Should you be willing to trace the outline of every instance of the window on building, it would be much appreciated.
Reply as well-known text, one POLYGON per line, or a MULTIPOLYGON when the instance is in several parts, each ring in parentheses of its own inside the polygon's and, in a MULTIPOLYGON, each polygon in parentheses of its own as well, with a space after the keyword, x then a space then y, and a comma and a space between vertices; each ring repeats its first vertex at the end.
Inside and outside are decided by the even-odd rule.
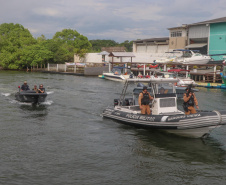
POLYGON ((171 37, 182 37, 182 31, 174 31, 172 32, 171 33, 171 37))

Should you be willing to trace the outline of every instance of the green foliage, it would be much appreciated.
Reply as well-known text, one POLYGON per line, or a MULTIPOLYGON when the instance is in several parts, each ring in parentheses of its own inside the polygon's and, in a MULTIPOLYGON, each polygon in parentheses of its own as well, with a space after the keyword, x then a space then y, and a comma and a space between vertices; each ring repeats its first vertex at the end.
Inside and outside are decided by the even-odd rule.
POLYGON ((126 49, 126 51, 131 52, 132 52, 133 41, 129 41, 127 40, 122 43, 118 43, 112 40, 90 40, 90 42, 92 45, 92 52, 101 52, 101 48, 104 47, 115 47, 124 46, 126 49))
POLYGON ((61 63, 70 62, 74 61, 74 53, 81 58, 85 56, 86 53, 91 52, 100 52, 102 47, 109 47, 122 46, 126 47, 127 51, 132 51, 132 42, 127 40, 120 44, 112 40, 93 40, 89 41, 88 38, 80 34, 76 30, 68 29, 64 29, 60 32, 56 32, 56 33, 52 39, 46 39, 44 35, 42 35, 36 39, 32 36, 28 29, 25 29, 22 25, 18 24, 9 23, 4 23, 0 25, 0 66, 5 69, 22 69, 33 66, 50 63, 61 63))
POLYGON ((24 67, 24 65, 20 59, 23 50, 27 47, 37 43, 37 42, 32 36, 29 31, 19 24, 15 24, 11 23, 9 24, 5 23, 0 25, 0 38, 1 42, 0 49, 0 64, 3 68, 14 69, 20 69, 24 67))
POLYGON ((118 43, 112 40, 90 40, 90 42, 92 45, 92 52, 100 52, 102 47, 115 47, 119 45, 118 43))
POLYGON ((124 46, 125 47, 127 52, 132 52, 133 48, 133 41, 129 41, 128 40, 124 41, 124 42, 120 44, 120 46, 124 46))
POLYGON ((59 47, 60 46, 56 52, 55 61, 59 61, 58 62, 62 61, 63 58, 64 60, 64 62, 69 62, 73 61, 74 55, 75 54, 77 54, 80 58, 84 57, 86 53, 90 50, 91 46, 92 46, 87 37, 84 36, 79 34, 76 30, 66 29, 65 29, 60 32, 58 32, 54 35, 53 40, 58 43, 59 47))
POLYGON ((44 64, 51 63, 59 63, 72 62, 74 59, 74 53, 81 57, 84 57, 86 53, 90 50, 91 44, 85 36, 79 34, 76 30, 66 29, 56 33, 52 39, 46 39, 44 35, 42 35, 36 39, 32 37, 29 31, 19 24, 15 24, 11 23, 9 24, 5 23, 0 25, 0 65, 5 69, 22 69, 28 67, 44 64))

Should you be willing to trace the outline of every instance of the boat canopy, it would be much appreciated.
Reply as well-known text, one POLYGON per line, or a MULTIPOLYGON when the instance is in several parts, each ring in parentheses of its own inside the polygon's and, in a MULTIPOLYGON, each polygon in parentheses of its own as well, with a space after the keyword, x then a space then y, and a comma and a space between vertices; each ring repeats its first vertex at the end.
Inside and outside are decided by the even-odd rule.
POLYGON ((194 50, 182 49, 176 49, 172 51, 179 51, 186 52, 187 51, 200 52, 199 50, 194 50))
POLYGON ((154 83, 158 84, 163 83, 175 83, 179 81, 180 80, 176 78, 176 79, 160 78, 147 79, 139 78, 130 78, 125 80, 128 82, 139 82, 154 83))
POLYGON ((180 69, 171 69, 167 71, 170 72, 177 72, 186 71, 190 72, 190 70, 180 69))

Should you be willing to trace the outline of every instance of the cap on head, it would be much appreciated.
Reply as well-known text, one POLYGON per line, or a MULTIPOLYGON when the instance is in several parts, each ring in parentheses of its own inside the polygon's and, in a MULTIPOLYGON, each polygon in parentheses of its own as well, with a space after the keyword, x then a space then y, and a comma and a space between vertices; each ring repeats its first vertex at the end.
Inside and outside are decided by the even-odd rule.
POLYGON ((147 91, 147 86, 144 86, 143 89, 144 91, 146 89, 147 91))

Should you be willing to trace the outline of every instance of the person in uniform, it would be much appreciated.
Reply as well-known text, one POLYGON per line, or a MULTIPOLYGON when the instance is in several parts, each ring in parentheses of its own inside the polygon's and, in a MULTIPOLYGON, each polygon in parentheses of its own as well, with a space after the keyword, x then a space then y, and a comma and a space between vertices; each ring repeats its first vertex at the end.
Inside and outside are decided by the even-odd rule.
POLYGON ((186 89, 186 93, 184 93, 183 97, 184 103, 183 105, 185 112, 186 115, 193 114, 197 113, 195 108, 194 107, 196 104, 196 108, 199 109, 198 102, 194 92, 192 91, 191 86, 188 86, 186 89))
POLYGON ((43 84, 39 85, 38 93, 44 93, 45 91, 44 87, 43 89, 43 84))
POLYGON ((24 81, 24 83, 21 87, 21 91, 25 91, 30 90, 28 84, 27 86, 27 81, 24 81))
POLYGON ((151 93, 147 92, 147 87, 145 86, 144 85, 143 90, 139 95, 138 102, 140 106, 141 112, 141 114, 146 114, 150 115, 151 114, 150 105, 149 107, 150 100, 151 100, 155 99, 149 94, 151 93))

